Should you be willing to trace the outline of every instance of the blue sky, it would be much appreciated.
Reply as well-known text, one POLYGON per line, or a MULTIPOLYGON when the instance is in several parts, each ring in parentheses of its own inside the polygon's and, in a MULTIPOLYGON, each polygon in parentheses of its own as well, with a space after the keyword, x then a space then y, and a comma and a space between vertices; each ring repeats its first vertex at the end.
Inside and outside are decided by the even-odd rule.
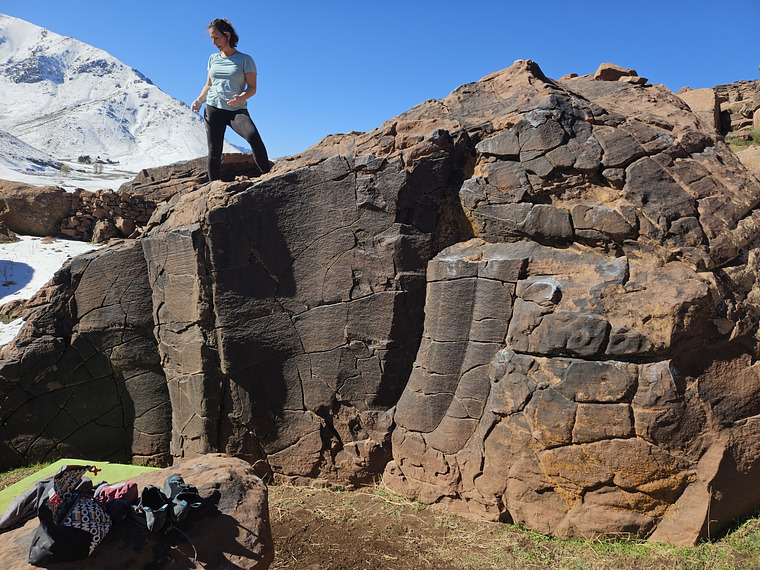
POLYGON ((592 74, 603 61, 634 69, 653 83, 662 83, 674 91, 684 86, 697 88, 760 78, 758 39, 760 0, 736 0, 723 6, 714 1, 648 0, 630 2, 546 0, 542 2, 418 0, 373 2, 363 1, 304 1, 236 2, 133 0, 128 2, 24 0, 0 0, 0 11, 101 48, 148 76, 160 89, 189 104, 196 98, 205 81, 207 56, 215 50, 207 35, 207 23, 218 17, 230 19, 240 35, 239 50, 251 54, 257 63, 259 90, 248 106, 272 157, 298 153, 330 133, 370 130, 426 99, 443 97, 459 86, 511 65, 516 59, 533 59, 548 77, 557 78, 568 73, 592 74))

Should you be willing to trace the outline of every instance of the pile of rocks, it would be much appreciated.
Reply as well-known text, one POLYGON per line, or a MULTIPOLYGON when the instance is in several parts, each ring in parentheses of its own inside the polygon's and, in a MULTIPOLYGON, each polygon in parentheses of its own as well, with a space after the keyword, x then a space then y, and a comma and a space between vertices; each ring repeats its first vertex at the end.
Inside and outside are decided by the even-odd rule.
POLYGON ((727 141, 738 139, 751 140, 753 131, 760 131, 760 113, 755 112, 760 108, 760 80, 744 81, 715 87, 721 111, 721 131, 727 141))
POLYGON ((131 195, 125 192, 112 192, 100 190, 95 193, 77 189, 71 197, 71 210, 70 215, 61 220, 60 234, 75 240, 105 242, 112 238, 120 237, 125 238, 136 237, 140 233, 139 228, 147 223, 155 208, 155 203, 138 195, 131 195))

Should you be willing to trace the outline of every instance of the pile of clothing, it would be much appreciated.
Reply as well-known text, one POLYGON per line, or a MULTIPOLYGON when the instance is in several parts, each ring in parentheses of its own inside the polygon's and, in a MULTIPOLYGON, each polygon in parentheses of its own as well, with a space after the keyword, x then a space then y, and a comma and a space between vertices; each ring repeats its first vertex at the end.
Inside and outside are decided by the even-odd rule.
POLYGON ((95 466, 62 466, 54 476, 39 480, 36 484, 13 501, 0 519, 0 532, 24 522, 36 514, 40 522, 30 546, 29 563, 36 566, 57 562, 80 560, 88 557, 111 529, 114 523, 130 521, 152 532, 175 528, 174 524, 184 519, 191 510, 199 508, 204 501, 194 486, 186 484, 180 475, 172 475, 165 482, 163 488, 151 485, 145 486, 140 493, 136 484, 130 481, 113 484, 103 482, 95 486, 85 473, 99 471, 95 466))

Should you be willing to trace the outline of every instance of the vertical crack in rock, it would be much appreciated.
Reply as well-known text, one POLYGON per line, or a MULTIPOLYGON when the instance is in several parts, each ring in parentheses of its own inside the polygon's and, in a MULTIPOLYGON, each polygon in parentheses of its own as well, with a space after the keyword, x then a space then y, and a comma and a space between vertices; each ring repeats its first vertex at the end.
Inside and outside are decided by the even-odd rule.
POLYGON ((205 241, 202 228, 196 225, 190 228, 158 233, 147 237, 142 244, 148 264, 153 294, 155 331, 171 404, 172 430, 172 450, 175 455, 192 455, 219 450, 218 434, 221 384, 213 337, 213 304, 210 300, 205 241))

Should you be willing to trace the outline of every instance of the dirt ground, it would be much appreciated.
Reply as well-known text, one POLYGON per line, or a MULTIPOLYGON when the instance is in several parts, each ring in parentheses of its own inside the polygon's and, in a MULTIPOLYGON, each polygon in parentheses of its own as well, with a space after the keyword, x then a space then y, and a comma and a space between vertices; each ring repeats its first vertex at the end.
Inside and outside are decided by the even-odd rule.
POLYGON ((465 519, 428 506, 399 497, 377 486, 353 491, 341 491, 284 485, 271 485, 269 493, 271 523, 276 553, 273 569, 371 570, 376 569, 435 570, 492 568, 521 570, 537 568, 579 569, 694 569, 717 570, 760 568, 760 521, 754 518, 744 521, 719 540, 690 548, 676 548, 644 542, 560 540, 530 532, 513 525, 465 519))
MULTIPOLYGON (((423 570, 480 569, 525 570, 544 568, 567 570, 623 570, 638 569, 719 570, 760 569, 760 518, 754 517, 739 521, 723 536, 692 548, 678 548, 638 541, 562 540, 546 536, 511 525, 467 519, 399 496, 377 485, 352 491, 273 484, 269 488, 270 519, 275 546, 275 560, 271 569, 308 570, 423 570)), ((33 467, 0 474, 0 489, 35 471, 33 467)))
POLYGON ((275 542, 276 556, 273 568, 329 568, 337 570, 404 568, 410 570, 439 568, 443 569, 458 568, 444 558, 446 553, 437 551, 446 546, 449 529, 431 509, 392 496, 370 491, 342 491, 286 486, 271 486, 270 491, 270 518, 275 542))

